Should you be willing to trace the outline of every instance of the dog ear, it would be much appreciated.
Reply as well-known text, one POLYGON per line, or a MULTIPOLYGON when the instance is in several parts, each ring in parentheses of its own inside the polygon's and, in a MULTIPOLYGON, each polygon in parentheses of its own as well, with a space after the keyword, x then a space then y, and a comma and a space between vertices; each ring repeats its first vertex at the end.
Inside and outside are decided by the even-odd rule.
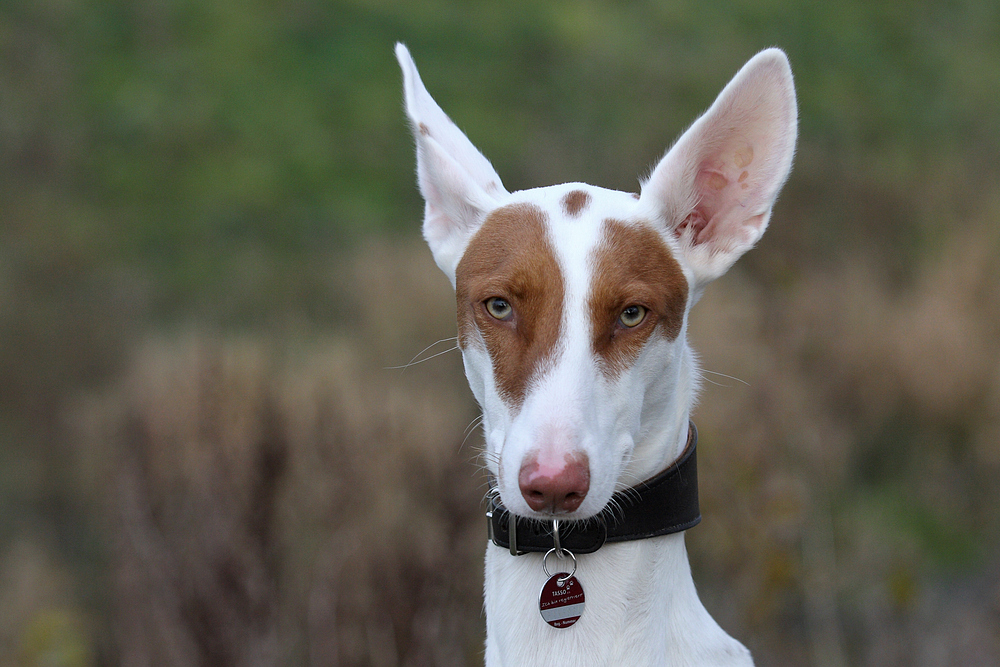
POLYGON ((753 57, 724 89, 709 110, 688 129, 655 167, 642 187, 640 203, 654 218, 665 224, 678 242, 685 262, 692 272, 696 290, 723 274, 740 256, 754 245, 764 232, 779 191, 790 172, 797 134, 797 111, 792 73, 786 55, 778 49, 768 49, 753 57))
POLYGON ((447 116, 429 94, 422 82, 414 62, 405 46, 397 42, 395 50, 403 75, 405 105, 417 146, 417 168, 418 184, 425 201, 423 232, 437 263, 454 285, 456 268, 468 242, 490 210, 496 207, 500 199, 508 194, 491 164, 447 116))

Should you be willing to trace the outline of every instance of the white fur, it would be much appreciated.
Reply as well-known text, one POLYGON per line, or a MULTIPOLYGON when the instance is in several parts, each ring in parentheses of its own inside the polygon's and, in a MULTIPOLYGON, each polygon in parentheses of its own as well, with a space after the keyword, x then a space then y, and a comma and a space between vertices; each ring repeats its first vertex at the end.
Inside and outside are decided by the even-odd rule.
MULTIPOLYGON (((426 202, 424 233, 439 266, 455 285, 456 269, 472 236, 493 209, 512 203, 529 202, 547 213, 547 232, 565 284, 561 337, 551 359, 532 381, 522 404, 512 408, 499 394, 486 344, 466 344, 462 354, 471 389, 483 410, 488 468, 496 475, 503 504, 517 515, 545 519, 553 516, 532 510, 520 493, 517 475, 525 458, 551 449, 557 455, 587 454, 591 484, 582 505, 563 519, 583 519, 602 512, 614 492, 653 476, 677 458, 685 444, 689 417, 698 387, 697 362, 686 340, 687 312, 678 338, 651 337, 633 365, 612 380, 602 373, 592 348, 587 301, 592 275, 591 253, 600 242, 605 218, 654 227, 677 258, 689 285, 688 310, 706 284, 720 275, 762 236, 778 193, 790 170, 796 135, 796 107, 791 72, 784 54, 774 48, 757 55, 738 73, 707 112, 689 128, 653 170, 638 199, 628 194, 576 183, 508 193, 491 166, 429 96, 405 47, 398 43, 396 53, 403 71, 406 106, 417 142, 418 181, 426 202), (562 209, 560 200, 571 190, 582 190, 592 197, 589 206, 571 220, 562 209)), ((509 552, 489 544, 486 556, 487 665, 751 665, 749 652, 722 630, 704 609, 694 588, 682 533, 658 538, 609 545, 579 559, 578 577, 586 592, 586 611, 571 629, 553 629, 543 622, 537 610, 538 593, 545 579, 539 554, 512 557, 509 552)))

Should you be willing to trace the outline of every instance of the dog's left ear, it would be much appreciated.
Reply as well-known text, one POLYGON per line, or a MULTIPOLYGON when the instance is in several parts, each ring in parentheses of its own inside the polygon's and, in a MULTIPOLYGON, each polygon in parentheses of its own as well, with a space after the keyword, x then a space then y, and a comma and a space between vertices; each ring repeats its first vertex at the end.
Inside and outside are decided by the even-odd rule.
POLYGON ((417 169, 418 183, 425 202, 423 232, 437 264, 446 274, 454 286, 456 268, 469 241, 489 212, 508 194, 491 164, 447 116, 424 87, 414 62, 405 46, 397 42, 395 52, 403 74, 405 105, 417 145, 417 169))
POLYGON ((724 89, 709 110, 687 130, 654 169, 642 188, 639 205, 674 235, 678 242, 685 262, 694 276, 696 290, 723 274, 740 256, 754 245, 764 232, 779 191, 790 172, 797 134, 797 109, 791 69, 784 52, 769 48, 752 58, 724 89))

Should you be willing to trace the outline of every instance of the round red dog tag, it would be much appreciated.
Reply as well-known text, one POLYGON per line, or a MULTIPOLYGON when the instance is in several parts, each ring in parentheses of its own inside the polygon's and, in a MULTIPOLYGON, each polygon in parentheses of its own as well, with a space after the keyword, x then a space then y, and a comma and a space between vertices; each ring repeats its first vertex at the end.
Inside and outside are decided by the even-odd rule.
POLYGON ((549 578, 543 586, 539 595, 539 608, 542 619, 554 628, 567 628, 575 624, 584 611, 585 599, 583 588, 575 576, 570 576, 566 573, 556 573, 549 578))

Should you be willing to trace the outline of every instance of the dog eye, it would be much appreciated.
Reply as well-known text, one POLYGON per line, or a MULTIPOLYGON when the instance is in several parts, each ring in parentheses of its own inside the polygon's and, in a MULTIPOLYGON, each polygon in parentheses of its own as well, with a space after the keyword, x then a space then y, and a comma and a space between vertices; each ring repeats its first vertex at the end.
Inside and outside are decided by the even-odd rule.
POLYGON ((624 326, 628 328, 632 328, 638 326, 644 319, 647 311, 644 307, 637 305, 633 305, 624 309, 619 318, 619 322, 624 326))
POLYGON ((488 313, 493 317, 498 320, 504 321, 508 320, 512 317, 513 311, 512 306, 505 299, 498 297, 493 297, 485 300, 485 307, 488 313))

